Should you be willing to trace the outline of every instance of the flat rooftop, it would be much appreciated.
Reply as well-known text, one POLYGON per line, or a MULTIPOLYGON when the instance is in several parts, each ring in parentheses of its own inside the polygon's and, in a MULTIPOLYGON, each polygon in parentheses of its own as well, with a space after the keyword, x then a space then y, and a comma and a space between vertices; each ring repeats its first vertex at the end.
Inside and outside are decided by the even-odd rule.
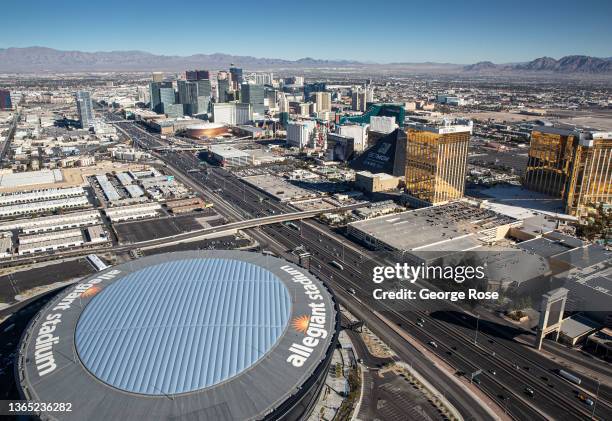
POLYGON ((44 170, 13 173, 0 174, 0 189, 9 189, 17 187, 39 185, 45 185, 63 182, 63 176, 61 170, 57 169, 50 170, 45 169, 44 170))
POLYGON ((397 250, 417 250, 443 247, 442 244, 452 241, 460 248, 454 250, 462 250, 466 247, 472 248, 475 244, 469 236, 477 234, 485 230, 517 222, 516 219, 499 214, 487 209, 478 208, 462 201, 457 201, 444 205, 427 207, 351 223, 349 227, 373 237, 397 250))

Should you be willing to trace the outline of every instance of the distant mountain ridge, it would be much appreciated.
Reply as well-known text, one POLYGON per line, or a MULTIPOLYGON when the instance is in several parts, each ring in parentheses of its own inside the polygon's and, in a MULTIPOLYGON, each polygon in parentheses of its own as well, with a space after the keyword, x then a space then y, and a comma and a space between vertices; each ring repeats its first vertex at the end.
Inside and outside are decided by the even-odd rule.
POLYGON ((309 67, 362 65, 358 62, 347 60, 321 60, 310 58, 303 58, 295 61, 272 58, 258 58, 250 56, 237 56, 219 53, 207 54, 197 54, 189 56, 172 56, 158 55, 141 51, 120 51, 98 52, 65 51, 42 47, 28 47, 24 48, 12 48, 0 49, 0 71, 129 71, 144 71, 154 70, 177 71, 195 67, 227 68, 233 63, 248 69, 292 67, 309 67))
POLYGON ((187 56, 173 56, 159 55, 137 50, 123 51, 90 52, 58 50, 46 47, 0 48, 0 72, 62 72, 85 71, 180 71, 198 67, 216 69, 228 68, 232 63, 249 70, 292 68, 346 68, 351 67, 400 69, 435 73, 439 72, 456 73, 460 72, 475 73, 544 73, 548 72, 566 74, 612 74, 612 58, 600 58, 580 55, 566 56, 558 60, 548 57, 543 57, 524 63, 496 64, 489 61, 483 61, 465 66, 457 64, 428 62, 422 63, 394 63, 382 64, 349 60, 325 60, 308 57, 295 60, 272 58, 261 58, 250 56, 239 56, 220 53, 206 54, 198 54, 187 56))
POLYGON ((491 62, 482 62, 471 65, 464 66, 463 70, 467 72, 488 72, 493 71, 510 72, 515 71, 536 72, 573 73, 603 74, 612 73, 612 58, 602 58, 580 55, 564 56, 559 60, 549 57, 541 57, 526 63, 506 64, 495 64, 491 62))

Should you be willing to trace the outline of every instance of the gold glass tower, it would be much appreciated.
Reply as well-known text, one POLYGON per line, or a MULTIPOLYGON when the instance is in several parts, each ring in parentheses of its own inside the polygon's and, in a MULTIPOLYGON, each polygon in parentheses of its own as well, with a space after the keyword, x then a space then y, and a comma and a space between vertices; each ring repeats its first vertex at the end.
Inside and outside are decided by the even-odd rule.
POLYGON ((591 207, 595 207, 601 203, 612 204, 612 133, 595 132, 591 133, 584 133, 548 127, 532 131, 529 155, 525 177, 525 188, 563 199, 566 213, 576 216, 585 216, 591 207))
POLYGON ((567 213, 576 216, 586 216, 591 207, 595 207, 602 203, 608 205, 612 204, 612 133, 603 134, 593 134, 593 139, 581 139, 577 147, 565 202, 567 213))
POLYGON ((570 175, 573 158, 579 139, 578 133, 566 130, 546 127, 539 130, 532 131, 530 147, 525 177, 525 188, 556 197, 564 197, 570 175))
POLYGON ((421 125, 407 128, 406 164, 405 179, 407 192, 412 196, 421 201, 432 204, 439 204, 463 197, 465 188, 465 178, 467 166, 468 146, 471 133, 471 126, 465 125, 446 125, 438 127, 421 125))

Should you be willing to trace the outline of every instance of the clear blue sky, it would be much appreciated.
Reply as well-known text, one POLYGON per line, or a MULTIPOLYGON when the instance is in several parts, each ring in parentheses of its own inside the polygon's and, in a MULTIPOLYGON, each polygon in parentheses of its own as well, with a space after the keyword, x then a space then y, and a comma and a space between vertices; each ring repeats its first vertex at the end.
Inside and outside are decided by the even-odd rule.
POLYGON ((572 54, 583 54, 604 57, 612 56, 612 0, 503 0, 458 0, 454 1, 372 0, 287 0, 283 1, 201 0, 182 1, 92 0, 27 1, 8 0, 0 8, 2 32, 0 48, 36 46, 85 51, 139 50, 168 55, 221 52, 230 54, 293 59, 304 57, 384 62, 419 62, 428 61, 462 63, 490 60, 497 63, 525 61, 545 55, 557 58, 572 54))

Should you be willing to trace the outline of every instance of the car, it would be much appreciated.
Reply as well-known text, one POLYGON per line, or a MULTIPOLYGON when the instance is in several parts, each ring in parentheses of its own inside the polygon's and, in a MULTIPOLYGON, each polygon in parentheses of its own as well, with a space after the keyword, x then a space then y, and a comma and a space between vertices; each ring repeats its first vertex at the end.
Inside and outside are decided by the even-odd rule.
POLYGON ((429 341, 428 343, 431 347, 436 348, 438 348, 438 346, 436 342, 434 341, 429 341))
POLYGON ((480 385, 481 383, 481 382, 480 378, 477 377, 473 379, 473 383, 476 383, 474 384, 480 385))
POLYGON ((417 322, 416 325, 420 327, 423 327, 424 326, 423 323, 419 322, 417 322))
POLYGON ((492 369, 488 371, 490 372, 489 373, 492 375, 496 375, 496 370, 492 369))
POLYGON ((525 392, 528 396, 533 397, 535 394, 535 392, 532 387, 526 386, 524 389, 525 392))
POLYGON ((583 393, 580 393, 578 396, 579 399, 584 403, 589 406, 593 406, 594 404, 593 400, 590 397, 583 393))
POLYGON ((417 321, 419 323, 424 324, 425 322, 426 321, 422 318, 418 318, 417 321))
POLYGON ((356 293, 356 290, 353 288, 348 288, 348 292, 353 295, 357 294, 356 293))

